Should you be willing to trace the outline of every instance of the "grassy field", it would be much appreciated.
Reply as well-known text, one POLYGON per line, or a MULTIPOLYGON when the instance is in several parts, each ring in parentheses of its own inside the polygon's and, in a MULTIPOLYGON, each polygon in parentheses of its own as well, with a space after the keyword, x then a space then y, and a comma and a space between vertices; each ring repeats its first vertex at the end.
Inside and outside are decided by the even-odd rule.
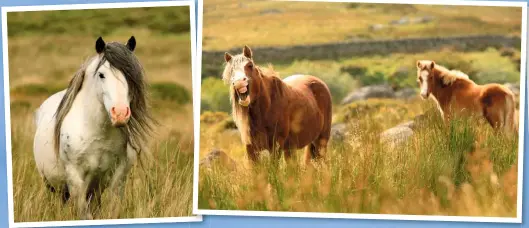
MULTIPOLYGON (((416 59, 431 59, 449 68, 462 70, 478 83, 520 83, 520 50, 502 48, 471 52, 455 52, 448 47, 442 50, 411 54, 392 53, 382 56, 366 56, 335 60, 304 60, 274 64, 273 68, 283 77, 293 74, 311 74, 321 78, 329 85, 333 98, 333 125, 344 125, 343 136, 337 135, 332 139, 325 160, 307 165, 302 164, 302 151, 297 151, 297 162, 290 164, 283 163, 274 170, 265 151, 261 157, 262 163, 253 168, 248 164, 245 149, 240 140, 240 135, 230 116, 229 88, 220 80, 220 76, 208 75, 202 79, 200 145, 200 159, 206 159, 215 148, 224 151, 227 156, 219 159, 211 167, 201 166, 199 178, 199 209, 395 214, 516 217, 518 138, 495 134, 490 127, 478 118, 456 119, 447 126, 443 125, 432 100, 425 101, 417 97, 409 99, 370 99, 342 105, 341 101, 349 93, 363 86, 387 83, 396 90, 408 87, 417 90, 416 59), (425 115, 423 121, 418 122, 413 135, 405 144, 395 147, 382 142, 381 132, 412 119, 419 115, 425 115)), ((232 2, 217 0, 204 3, 204 50, 225 50, 245 44, 252 46, 270 46, 299 45, 340 41, 350 39, 388 39, 404 37, 485 34, 520 34, 521 10, 505 8, 481 8, 457 7, 325 3, 274 2, 266 1, 232 2), (386 24, 404 17, 414 18, 432 15, 433 20, 427 23, 388 26, 376 31, 368 30, 372 23, 386 24)), ((254 52, 257 65, 266 67, 267 63, 258 61, 260 53, 254 52)))
POLYGON ((207 0, 204 4, 203 35, 203 50, 226 50, 244 45, 257 46, 276 46, 293 45, 334 42, 347 40, 384 39, 476 34, 521 35, 521 8, 496 7, 454 6, 441 6, 393 4, 331 3, 265 1, 253 0, 249 1, 207 0), (410 23, 396 24, 390 23, 401 19, 408 20, 410 23), (420 18, 429 18, 425 23, 412 22, 420 18))
POLYGON ((12 138, 14 214, 15 222, 69 220, 78 219, 76 207, 70 203, 63 206, 58 196, 48 192, 34 165, 32 144, 35 130, 32 119, 34 110, 50 95, 65 88, 75 72, 86 59, 95 54, 94 45, 98 36, 102 35, 105 41, 118 41, 124 43, 132 35, 136 36, 137 44, 135 52, 144 67, 151 97, 153 115, 160 124, 155 130, 155 134, 149 147, 151 156, 143 157, 144 168, 136 164, 127 180, 124 201, 117 199, 108 194, 103 195, 102 208, 101 213, 95 217, 100 219, 117 218, 134 218, 191 216, 193 164, 191 56, 189 25, 189 11, 187 7, 171 7, 154 9, 100 10, 8 13, 9 48, 9 75, 11 102, 11 134, 12 138), (83 23, 68 23, 73 20, 83 23))

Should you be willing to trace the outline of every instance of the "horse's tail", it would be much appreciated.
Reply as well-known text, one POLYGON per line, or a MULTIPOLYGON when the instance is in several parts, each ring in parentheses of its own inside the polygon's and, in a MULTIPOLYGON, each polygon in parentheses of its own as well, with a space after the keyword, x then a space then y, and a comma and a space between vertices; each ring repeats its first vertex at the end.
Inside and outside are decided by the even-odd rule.
POLYGON ((505 107, 504 118, 504 129, 509 132, 517 132, 518 130, 518 126, 516 119, 516 114, 515 99, 513 94, 510 91, 506 94, 505 99, 505 107))

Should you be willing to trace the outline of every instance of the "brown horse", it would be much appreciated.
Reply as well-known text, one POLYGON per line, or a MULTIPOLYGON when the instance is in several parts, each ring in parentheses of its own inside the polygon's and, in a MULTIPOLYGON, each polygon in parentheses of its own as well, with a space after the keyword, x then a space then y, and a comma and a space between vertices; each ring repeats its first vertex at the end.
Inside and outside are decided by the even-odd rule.
POLYGON ((226 52, 225 57, 226 64, 223 74, 223 80, 230 85, 230 97, 232 105, 232 115, 241 135, 242 142, 245 144, 248 157, 254 164, 258 159, 258 153, 263 150, 269 150, 274 160, 279 161, 281 155, 280 151, 284 151, 286 161, 290 159, 292 150, 305 147, 305 162, 324 156, 330 136, 331 125, 332 107, 331 95, 328 87, 323 81, 313 76, 305 75, 294 75, 281 80, 273 70, 265 70, 254 64, 250 47, 244 46, 242 54, 233 56, 226 52))
POLYGON ((449 70, 442 66, 438 65, 433 61, 429 60, 419 60, 417 63, 417 80, 420 86, 421 94, 421 98, 426 99, 432 95, 437 104, 443 118, 447 121, 455 114, 477 114, 483 116, 494 129, 502 129, 506 132, 517 132, 518 128, 516 118, 516 111, 514 94, 507 88, 499 84, 493 84, 479 85, 474 82, 465 74, 456 70, 449 70))

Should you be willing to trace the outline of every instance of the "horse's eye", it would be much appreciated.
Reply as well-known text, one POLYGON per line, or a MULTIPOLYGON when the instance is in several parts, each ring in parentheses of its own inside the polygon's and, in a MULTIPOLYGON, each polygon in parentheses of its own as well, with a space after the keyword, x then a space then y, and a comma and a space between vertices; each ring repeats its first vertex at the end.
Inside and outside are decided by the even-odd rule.
POLYGON ((247 67, 251 69, 253 67, 253 63, 250 62, 247 66, 249 66, 247 67))
POLYGON ((102 79, 106 78, 105 77, 103 73, 99 73, 99 77, 102 79))

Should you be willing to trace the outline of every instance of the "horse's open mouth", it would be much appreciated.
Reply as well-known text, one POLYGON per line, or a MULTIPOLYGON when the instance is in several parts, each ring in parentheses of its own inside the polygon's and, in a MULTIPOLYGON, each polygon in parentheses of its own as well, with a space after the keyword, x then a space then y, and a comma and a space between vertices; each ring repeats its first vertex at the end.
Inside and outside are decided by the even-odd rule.
POLYGON ((248 106, 250 102, 249 93, 249 86, 245 86, 237 89, 235 89, 238 99, 238 103, 242 106, 248 106))

